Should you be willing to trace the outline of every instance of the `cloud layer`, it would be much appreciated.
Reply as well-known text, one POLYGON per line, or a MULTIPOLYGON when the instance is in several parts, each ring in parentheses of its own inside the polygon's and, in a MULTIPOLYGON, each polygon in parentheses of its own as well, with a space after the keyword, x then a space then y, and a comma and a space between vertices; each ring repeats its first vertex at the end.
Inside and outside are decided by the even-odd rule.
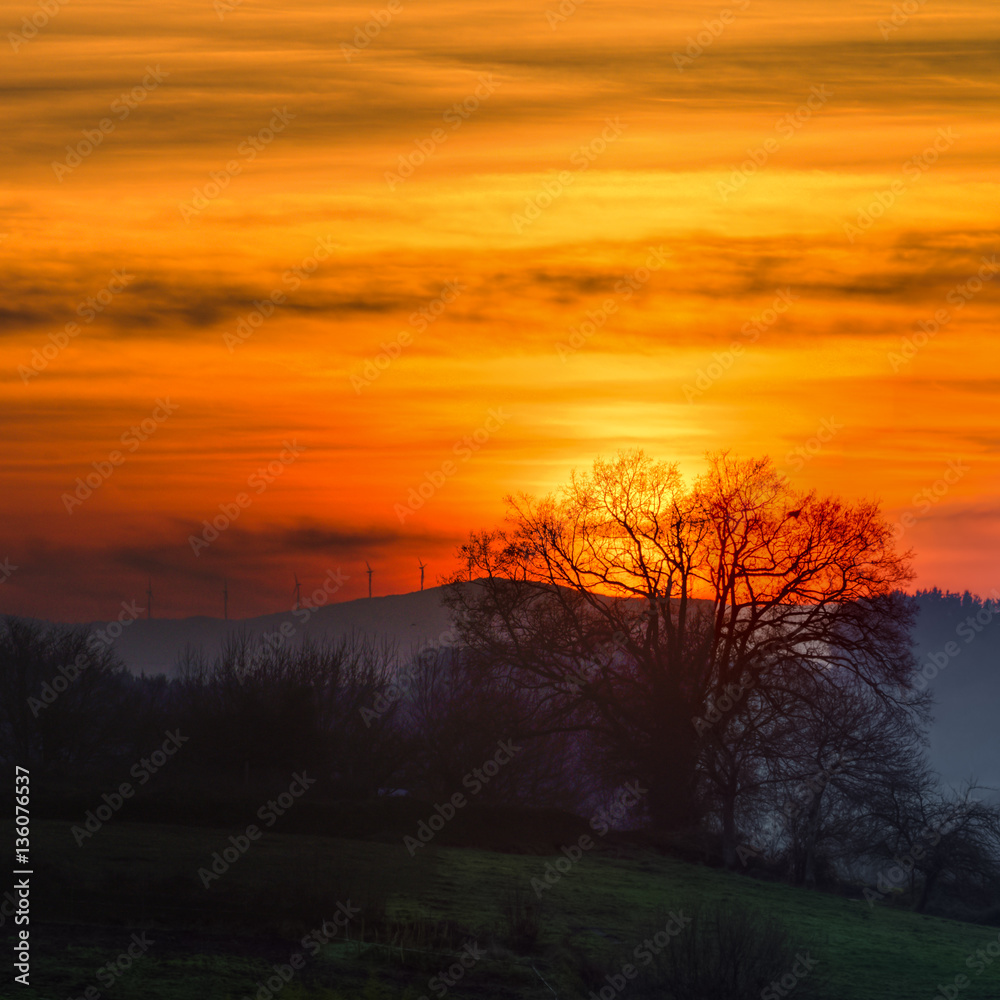
POLYGON ((155 582, 161 614, 215 612, 222 576, 237 582, 246 615, 285 607, 293 571, 306 581, 342 564, 352 577, 344 596, 366 594, 365 559, 377 567, 382 592, 414 588, 418 557, 444 575, 465 532, 500 517, 504 492, 549 490, 597 454, 638 444, 696 474, 706 448, 770 454, 802 487, 881 498, 890 518, 900 518, 955 459, 969 468, 907 531, 922 584, 985 591, 996 585, 998 446, 998 246, 996 23, 985 0, 895 18, 892 4, 857 0, 829 8, 788 0, 748 4, 482 3, 407 0, 381 25, 370 6, 199 2, 178 7, 63 6, 29 39, 22 25, 38 5, 7 8, 1 86, 5 109, 0 372, 4 451, 0 504, 5 529, 0 555, 20 567, 0 587, 2 609, 68 619, 98 619, 155 582), (206 551, 193 552, 189 539, 293 441, 302 449, 206 551), (422 506, 401 517, 400 505, 449 462, 455 467, 422 506), (174 400, 177 412, 137 437, 160 399, 174 400), (79 505, 65 500, 90 475, 101 481, 79 505))

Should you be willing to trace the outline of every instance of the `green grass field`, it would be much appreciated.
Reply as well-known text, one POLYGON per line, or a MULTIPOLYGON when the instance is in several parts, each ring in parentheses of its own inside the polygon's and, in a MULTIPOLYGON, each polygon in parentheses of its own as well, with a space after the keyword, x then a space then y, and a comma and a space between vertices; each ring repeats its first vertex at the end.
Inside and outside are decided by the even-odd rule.
MULTIPOLYGON (((502 854, 472 849, 426 847, 412 859, 397 838, 367 841, 268 832, 206 890, 197 874, 235 831, 114 821, 78 848, 66 822, 35 823, 31 937, 33 958, 32 986, 11 985, 7 958, 0 996, 57 1000, 82 997, 118 1000, 257 1000, 260 984, 299 953, 303 966, 286 986, 259 993, 259 1000, 342 1000, 441 996, 444 984, 431 978, 452 966, 468 940, 484 952, 446 993, 454 999, 586 997, 628 961, 635 947, 663 926, 667 914, 703 902, 735 902, 781 918, 818 964, 808 982, 832 1000, 931 1000, 963 974, 970 980, 948 996, 962 1000, 995 1000, 1000 994, 1000 959, 977 973, 965 964, 969 955, 997 940, 997 929, 934 918, 726 873, 635 848, 590 851, 542 896, 538 940, 514 943, 502 909, 513 893, 534 905, 531 879, 544 877, 548 857, 502 854), (332 919, 340 901, 364 910, 326 943, 303 937, 332 919), (123 974, 112 977, 106 966, 143 932, 148 946, 123 974)), ((1 928, 7 957, 13 950, 10 919, 1 928)), ((12 833, 8 824, 0 826, 0 838, 12 833)))

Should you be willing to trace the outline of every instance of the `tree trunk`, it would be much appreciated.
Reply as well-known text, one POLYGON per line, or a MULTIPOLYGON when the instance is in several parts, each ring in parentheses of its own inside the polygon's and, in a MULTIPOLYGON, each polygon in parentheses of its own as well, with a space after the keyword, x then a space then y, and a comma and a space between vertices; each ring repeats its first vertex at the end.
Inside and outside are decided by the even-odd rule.
POLYGON ((655 831, 663 833, 678 832, 692 827, 697 819, 694 798, 690 783, 684 780, 676 773, 665 775, 658 771, 647 779, 649 792, 648 805, 651 824, 655 831))
POLYGON ((726 788, 723 796, 722 809, 722 840, 723 862, 725 869, 732 870, 736 868, 738 844, 738 837, 735 818, 736 790, 731 782, 726 788))
POLYGON ((802 882, 815 885, 816 880, 815 863, 816 845, 818 840, 820 811, 822 791, 816 793, 809 807, 805 847, 805 855, 803 861, 802 882))
POLYGON ((805 877, 806 848, 797 834, 793 838, 791 852, 791 881, 793 886, 800 887, 804 884, 805 877))
POLYGON ((678 703, 661 703, 656 723, 650 727, 651 731, 644 767, 649 784, 648 809, 653 828, 659 832, 676 832, 691 828, 698 820, 696 801, 696 769, 698 737, 690 721, 690 716, 678 703))
POLYGON ((938 870, 932 870, 925 873, 924 881, 919 898, 914 905, 915 912, 920 913, 924 912, 929 901, 931 893, 940 873, 938 870))

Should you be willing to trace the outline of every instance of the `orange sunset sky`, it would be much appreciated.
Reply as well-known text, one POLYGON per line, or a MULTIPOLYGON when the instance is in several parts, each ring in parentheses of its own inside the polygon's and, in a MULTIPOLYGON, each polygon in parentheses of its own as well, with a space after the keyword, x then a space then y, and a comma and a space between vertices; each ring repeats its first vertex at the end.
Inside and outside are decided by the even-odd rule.
POLYGON ((0 610, 64 620, 106 619, 153 584, 156 615, 221 614, 224 576, 234 617, 290 608, 293 571, 308 592, 337 567, 350 578, 335 599, 366 595, 365 559, 373 565, 376 595, 417 589, 421 557, 431 584, 455 568, 454 548, 469 531, 496 522, 508 491, 546 492, 596 456, 636 445, 697 475, 707 449, 771 455, 797 487, 879 499, 916 555, 917 585, 988 592, 1000 584, 998 285, 998 17, 994 1, 912 0, 910 16, 891 2, 752 0, 705 3, 395 0, 361 4, 227 0, 148 4, 48 0, 4 6, 0 344, 3 448, 0 610), (193 546, 190 538, 243 493, 249 502, 209 546, 193 546), (441 482, 418 511, 399 512, 427 474, 441 482))

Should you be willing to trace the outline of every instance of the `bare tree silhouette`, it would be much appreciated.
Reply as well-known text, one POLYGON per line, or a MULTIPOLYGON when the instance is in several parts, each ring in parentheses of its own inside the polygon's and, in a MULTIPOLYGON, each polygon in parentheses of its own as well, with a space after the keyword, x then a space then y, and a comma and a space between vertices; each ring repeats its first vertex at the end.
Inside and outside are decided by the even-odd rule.
POLYGON ((585 729, 622 764, 648 782, 650 816, 661 830, 688 827, 700 813, 697 793, 698 761, 706 734, 729 713, 741 714, 747 701, 740 692, 780 690, 796 678, 853 677, 884 702, 906 700, 913 664, 909 635, 914 611, 898 590, 911 576, 906 555, 895 552, 892 532, 875 502, 842 500, 794 490, 768 460, 740 460, 724 452, 710 457, 708 471, 689 487, 674 465, 654 461, 640 452, 627 452, 574 476, 560 493, 539 499, 524 495, 508 498, 507 526, 472 535, 459 556, 479 573, 473 587, 452 581, 448 598, 462 637, 485 671, 506 672, 539 693, 539 730, 585 729), (578 694, 565 695, 567 680, 578 694))

